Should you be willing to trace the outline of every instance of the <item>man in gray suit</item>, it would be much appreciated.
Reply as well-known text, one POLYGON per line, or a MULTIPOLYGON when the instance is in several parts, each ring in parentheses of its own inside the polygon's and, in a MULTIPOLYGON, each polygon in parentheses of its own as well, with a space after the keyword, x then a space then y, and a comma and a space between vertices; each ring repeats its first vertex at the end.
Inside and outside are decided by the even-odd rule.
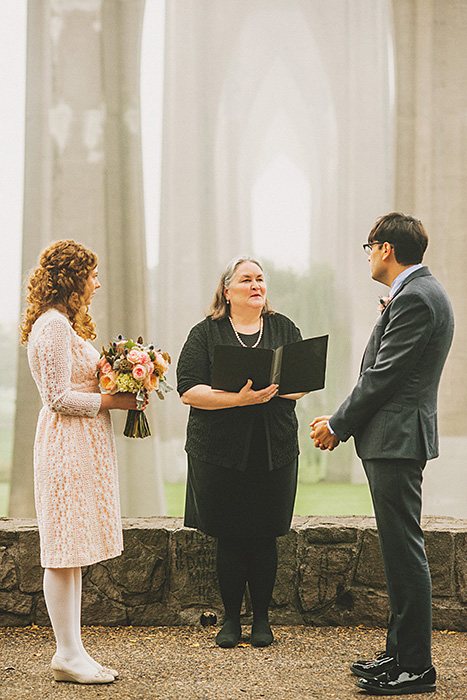
POLYGON ((392 213, 378 219, 363 248, 368 253, 372 278, 390 287, 389 297, 382 304, 382 313, 373 330, 364 354, 359 378, 352 392, 333 415, 316 418, 311 424, 311 435, 316 447, 330 450, 353 436, 369 482, 380 542, 391 612, 385 652, 372 661, 356 661, 350 668, 360 678, 356 685, 371 694, 394 695, 435 691, 436 676, 431 657, 431 581, 420 524, 422 474, 427 460, 438 457, 437 395, 440 378, 452 340, 454 325, 452 308, 446 292, 421 262, 428 243, 426 231, 418 219, 398 213, 392 213))

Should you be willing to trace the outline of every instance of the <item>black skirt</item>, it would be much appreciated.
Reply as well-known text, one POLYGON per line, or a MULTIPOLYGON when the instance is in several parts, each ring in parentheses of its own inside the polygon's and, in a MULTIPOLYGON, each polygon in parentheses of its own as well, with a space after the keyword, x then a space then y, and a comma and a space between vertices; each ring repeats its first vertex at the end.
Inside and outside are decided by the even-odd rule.
POLYGON ((254 433, 247 466, 244 471, 220 467, 192 457, 188 454, 188 471, 184 522, 185 526, 198 529, 207 534, 215 537, 232 538, 268 537, 285 535, 290 528, 295 500, 297 481, 298 458, 294 458, 290 463, 283 467, 272 470, 268 469, 266 440, 264 430, 257 426, 254 433))

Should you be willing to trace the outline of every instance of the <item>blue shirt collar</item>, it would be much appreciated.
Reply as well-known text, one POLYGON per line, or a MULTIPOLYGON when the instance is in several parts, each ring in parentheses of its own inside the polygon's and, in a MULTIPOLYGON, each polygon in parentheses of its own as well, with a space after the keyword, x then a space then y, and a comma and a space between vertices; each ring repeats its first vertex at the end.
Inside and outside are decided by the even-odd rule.
POLYGON ((411 274, 417 270, 422 268, 424 266, 420 263, 411 266, 407 268, 398 275, 393 282, 390 289, 389 296, 392 299, 401 286, 406 278, 411 274))

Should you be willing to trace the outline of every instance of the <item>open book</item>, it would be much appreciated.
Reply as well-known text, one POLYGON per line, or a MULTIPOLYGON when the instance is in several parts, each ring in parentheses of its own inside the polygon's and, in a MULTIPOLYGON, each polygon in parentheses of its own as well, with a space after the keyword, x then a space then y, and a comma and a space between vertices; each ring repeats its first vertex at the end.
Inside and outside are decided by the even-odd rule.
POLYGON ((214 347, 214 359, 211 372, 212 388, 238 393, 250 378, 253 382, 253 390, 259 390, 273 383, 279 384, 278 394, 285 394, 307 392, 324 388, 328 338, 328 334, 284 345, 275 350, 260 348, 247 348, 238 346, 222 345, 214 347))

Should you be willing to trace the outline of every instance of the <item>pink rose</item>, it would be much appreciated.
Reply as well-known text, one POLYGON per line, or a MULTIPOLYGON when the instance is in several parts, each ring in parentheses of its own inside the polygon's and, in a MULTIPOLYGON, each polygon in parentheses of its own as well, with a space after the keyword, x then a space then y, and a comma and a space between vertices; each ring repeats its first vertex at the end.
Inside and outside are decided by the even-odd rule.
POLYGON ((133 378, 137 381, 140 381, 145 379, 148 373, 147 370, 147 365, 145 365, 139 364, 135 365, 132 371, 133 378))
POLYGON ((109 362, 104 362, 106 363, 102 366, 101 371, 103 374, 107 374, 111 372, 112 372, 112 367, 109 362))
POLYGON ((134 348, 130 350, 126 356, 129 361, 133 364, 139 364, 141 361, 141 352, 135 348, 134 348))
POLYGON ((146 364, 150 363, 150 357, 148 353, 144 351, 141 351, 140 356, 140 363, 142 364, 146 364))
POLYGON ((104 365, 109 364, 105 355, 102 355, 99 359, 97 363, 97 368, 101 370, 103 369, 104 365))

